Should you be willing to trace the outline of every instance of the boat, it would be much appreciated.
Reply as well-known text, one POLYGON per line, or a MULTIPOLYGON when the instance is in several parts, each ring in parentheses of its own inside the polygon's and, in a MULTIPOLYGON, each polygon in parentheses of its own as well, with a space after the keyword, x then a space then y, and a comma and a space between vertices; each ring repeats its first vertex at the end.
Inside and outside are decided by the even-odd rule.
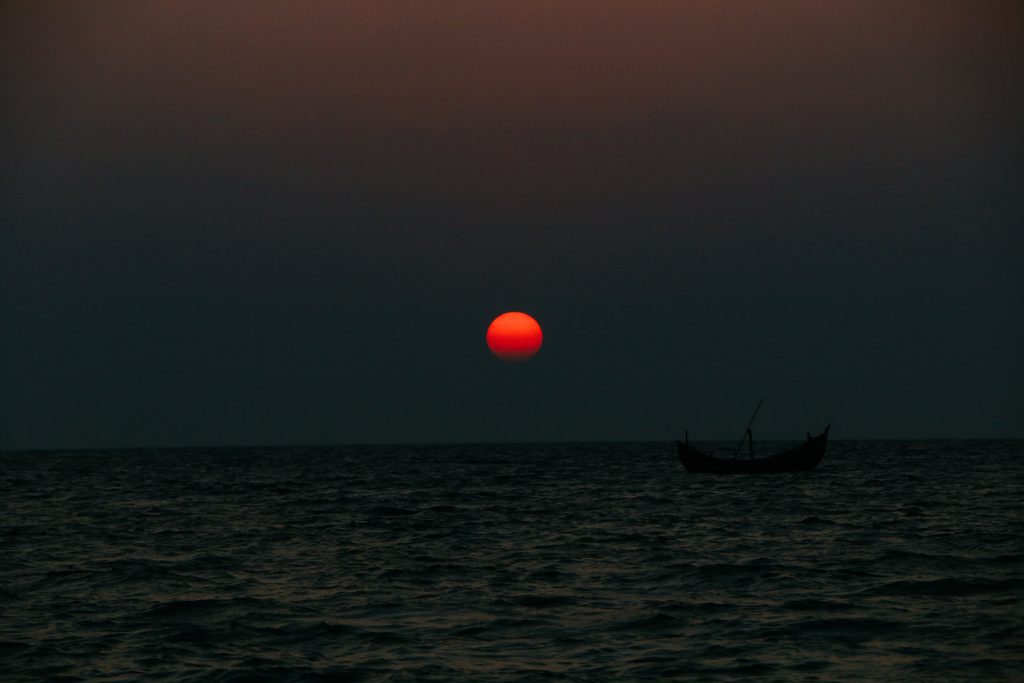
POLYGON ((712 453, 706 453, 690 446, 688 442, 676 442, 679 460, 689 473, 716 473, 720 474, 741 473, 777 473, 812 470, 820 463, 824 456, 827 447, 829 424, 821 434, 812 437, 808 433, 806 441, 796 446, 772 455, 744 458, 734 454, 732 458, 717 457, 712 453))
POLYGON ((716 473, 720 474, 743 473, 779 473, 812 470, 820 463, 826 451, 830 426, 828 425, 821 434, 812 437, 809 432, 805 442, 783 451, 770 455, 755 458, 751 428, 764 400, 763 397, 759 402, 737 447, 731 451, 732 458, 716 457, 713 452, 706 453, 690 446, 687 432, 685 436, 685 442, 676 441, 678 457, 685 469, 691 473, 716 473), (749 458, 741 458, 739 453, 744 441, 749 442, 749 458))

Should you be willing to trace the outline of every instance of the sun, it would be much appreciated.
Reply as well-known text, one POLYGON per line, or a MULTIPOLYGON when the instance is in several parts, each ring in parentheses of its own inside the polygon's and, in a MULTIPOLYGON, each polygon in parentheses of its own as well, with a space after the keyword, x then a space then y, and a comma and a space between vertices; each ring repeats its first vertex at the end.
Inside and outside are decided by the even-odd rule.
POLYGON ((493 320, 488 328, 486 335, 487 344, 493 354, 503 361, 514 363, 523 362, 533 357, 541 347, 543 340, 542 330, 538 322, 530 315, 520 312, 506 312, 493 320))

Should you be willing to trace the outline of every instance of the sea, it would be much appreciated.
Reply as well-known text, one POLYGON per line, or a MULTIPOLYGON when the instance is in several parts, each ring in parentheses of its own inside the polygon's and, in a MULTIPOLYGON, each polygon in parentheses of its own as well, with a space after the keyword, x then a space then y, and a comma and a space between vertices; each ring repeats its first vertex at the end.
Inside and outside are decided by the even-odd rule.
POLYGON ((1024 680, 1024 441, 835 441, 815 471, 772 475, 689 474, 679 465, 673 443, 630 443, 146 449, 0 452, 0 681, 596 681, 627 680, 1024 680))

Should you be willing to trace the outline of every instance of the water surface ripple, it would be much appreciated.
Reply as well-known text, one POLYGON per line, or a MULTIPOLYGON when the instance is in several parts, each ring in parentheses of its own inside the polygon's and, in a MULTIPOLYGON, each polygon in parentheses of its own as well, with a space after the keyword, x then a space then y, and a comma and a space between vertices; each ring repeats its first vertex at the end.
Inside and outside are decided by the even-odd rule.
POLYGON ((1024 442, 1017 441, 835 442, 817 471, 782 475, 687 475, 667 443, 134 450, 0 453, 0 666, 6 680, 306 681, 311 680, 601 680, 661 677, 720 681, 757 675, 765 680, 1024 678, 1024 549, 1022 545, 1024 442))

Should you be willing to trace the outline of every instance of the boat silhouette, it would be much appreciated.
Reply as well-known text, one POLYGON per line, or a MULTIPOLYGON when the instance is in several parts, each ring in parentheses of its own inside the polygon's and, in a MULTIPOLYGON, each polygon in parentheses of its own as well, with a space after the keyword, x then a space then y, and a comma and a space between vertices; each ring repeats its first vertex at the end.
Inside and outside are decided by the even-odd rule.
POLYGON ((739 457, 727 458, 716 457, 711 453, 705 453, 692 447, 687 443, 676 441, 679 460, 689 473, 775 473, 811 470, 819 464, 826 452, 829 426, 822 433, 814 437, 808 436, 807 441, 792 448, 768 456, 744 458, 739 457))
POLYGON ((716 457, 713 451, 706 453, 690 446, 687 432, 684 442, 676 441, 678 457, 684 468, 691 473, 716 473, 721 474, 744 473, 777 473, 813 470, 823 459, 827 447, 830 424, 821 434, 812 437, 808 432, 806 442, 774 454, 754 458, 751 427, 763 400, 759 402, 738 447, 733 449, 731 458, 716 457), (749 442, 749 458, 740 457, 739 452, 744 441, 749 442))

